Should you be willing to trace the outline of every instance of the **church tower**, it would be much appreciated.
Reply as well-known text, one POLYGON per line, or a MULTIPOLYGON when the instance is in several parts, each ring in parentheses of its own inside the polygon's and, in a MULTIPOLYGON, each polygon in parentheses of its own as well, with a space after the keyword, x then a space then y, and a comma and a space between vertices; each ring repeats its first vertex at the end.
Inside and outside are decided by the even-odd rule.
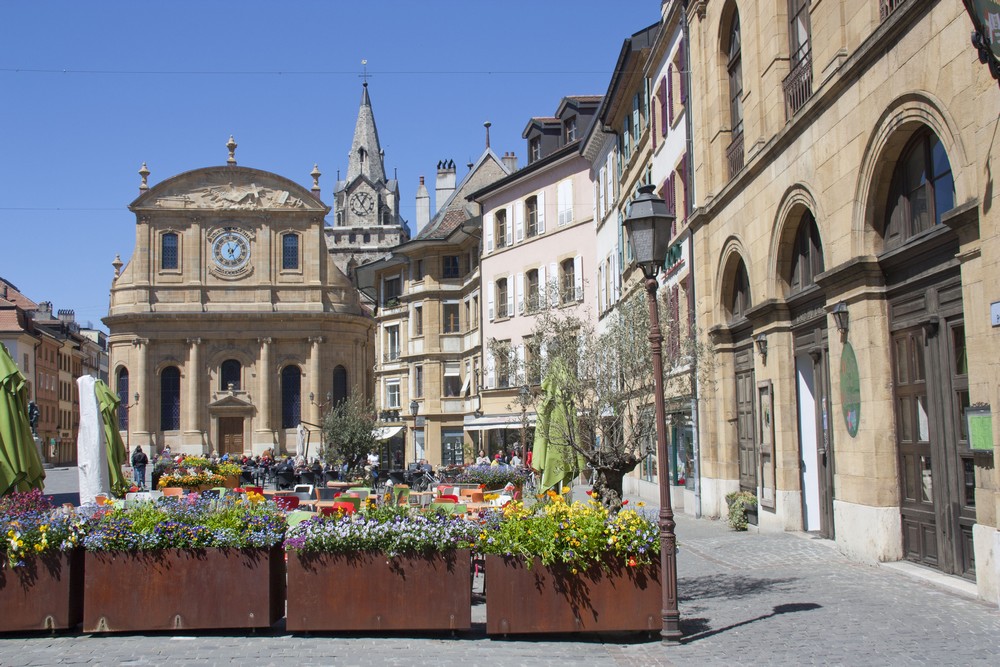
POLYGON ((410 238, 408 224, 399 216, 399 192, 397 180, 386 178, 383 151, 380 144, 366 81, 363 85, 361 101, 348 162, 346 178, 335 183, 333 208, 334 216, 333 225, 325 229, 327 245, 335 263, 346 275, 351 276, 355 267, 381 257, 384 253, 410 238))

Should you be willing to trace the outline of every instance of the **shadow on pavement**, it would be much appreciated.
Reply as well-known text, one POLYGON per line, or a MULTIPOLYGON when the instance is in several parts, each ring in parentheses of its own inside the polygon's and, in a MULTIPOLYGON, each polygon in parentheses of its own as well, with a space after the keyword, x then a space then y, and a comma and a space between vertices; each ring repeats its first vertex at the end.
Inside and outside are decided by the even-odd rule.
POLYGON ((741 575, 712 575, 710 576, 680 579, 678 589, 680 594, 678 598, 680 602, 693 602, 708 598, 722 598, 737 599, 765 592, 771 592, 788 589, 788 584, 797 580, 797 578, 758 578, 741 575))
POLYGON ((819 609, 823 606, 815 603, 790 603, 786 604, 776 605, 771 613, 716 629, 711 629, 709 621, 703 618, 682 618, 680 622, 682 632, 684 636, 681 640, 682 644, 692 643, 731 630, 783 614, 819 609))

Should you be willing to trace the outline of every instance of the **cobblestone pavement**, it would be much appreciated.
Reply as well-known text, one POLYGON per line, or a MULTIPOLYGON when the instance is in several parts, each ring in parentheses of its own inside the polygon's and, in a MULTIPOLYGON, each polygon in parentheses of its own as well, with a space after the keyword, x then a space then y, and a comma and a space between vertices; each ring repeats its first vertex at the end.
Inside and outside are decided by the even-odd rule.
MULTIPOLYGON (((593 665, 803 665, 908 665, 913 664, 1000 665, 1000 614, 995 606, 950 592, 886 568, 855 563, 841 556, 831 542, 793 534, 733 533, 723 522, 677 517, 679 588, 684 642, 667 647, 646 637, 487 639, 484 634, 485 606, 474 606, 474 630, 454 638, 440 635, 404 636, 290 636, 278 627, 269 632, 249 635, 218 633, 196 636, 16 636, 0 639, 0 665, 110 664, 139 665, 163 664, 180 665, 248 664, 259 665, 540 665, 560 662, 593 665)), ((424 602, 414 601, 416 613, 424 602)))

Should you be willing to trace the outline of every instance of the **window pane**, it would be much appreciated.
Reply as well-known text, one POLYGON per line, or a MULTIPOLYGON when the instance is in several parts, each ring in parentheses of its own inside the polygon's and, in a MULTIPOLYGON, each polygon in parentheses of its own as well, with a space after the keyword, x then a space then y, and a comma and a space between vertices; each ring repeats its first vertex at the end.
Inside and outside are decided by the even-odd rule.
POLYGON ((227 391, 232 384, 232 390, 240 390, 241 372, 241 365, 239 361, 231 359, 223 362, 220 369, 220 390, 227 391))
POLYGON ((910 375, 909 370, 909 356, 907 352, 907 344, 910 339, 902 337, 895 340, 895 353, 894 357, 896 362, 896 380, 898 384, 908 384, 910 375))
POLYGON ((282 428, 294 428, 301 422, 301 372, 297 366, 286 366, 281 372, 282 410, 282 428))
POLYGON ((959 375, 964 375, 968 373, 966 350, 964 332, 964 326, 957 326, 952 329, 953 350, 953 354, 955 373, 959 375))
POLYGON ((972 458, 962 458, 963 469, 964 503, 967 507, 973 508, 976 506, 975 497, 975 479, 974 464, 972 458))
POLYGON ((908 454, 903 456, 904 476, 904 492, 906 500, 913 501, 917 501, 917 484, 916 480, 917 476, 915 463, 915 459, 913 455, 908 454))
POLYGON ((907 397, 900 397, 898 404, 898 428, 901 442, 913 442, 913 415, 911 398, 907 397))
POLYGON ((167 233, 162 236, 162 248, 161 257, 162 269, 178 269, 178 236, 174 233, 167 233))
POLYGON ((128 406, 130 405, 129 392, 129 374, 127 369, 123 368, 119 370, 117 384, 117 393, 120 403, 118 410, 119 430, 128 430, 129 426, 129 419, 128 421, 129 411, 128 406))
POLYGON ((162 431, 179 430, 180 400, 180 375, 178 367, 169 367, 162 370, 160 381, 161 413, 160 425, 162 431))
POLYGON ((282 253, 282 269, 299 269, 299 264, 298 258, 299 250, 298 236, 295 234, 286 234, 283 236, 282 253))
POLYGON ((918 395, 916 400, 917 414, 917 436, 920 441, 925 442, 929 442, 929 428, 927 406, 927 397, 923 395, 918 395))
POLYGON ((921 480, 922 502, 931 503, 933 496, 933 488, 931 464, 931 458, 928 454, 920 457, 921 471, 921 480))

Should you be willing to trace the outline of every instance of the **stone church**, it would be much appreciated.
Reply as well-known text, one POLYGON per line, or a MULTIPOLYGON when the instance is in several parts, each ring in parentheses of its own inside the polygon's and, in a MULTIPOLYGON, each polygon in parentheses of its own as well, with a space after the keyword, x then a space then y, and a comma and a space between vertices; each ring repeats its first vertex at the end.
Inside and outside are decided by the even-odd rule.
MULTIPOLYGON (((136 217, 136 241, 131 259, 125 266, 116 258, 108 317, 111 381, 121 399, 120 426, 124 440, 156 453, 169 445, 173 452, 257 454, 269 449, 282 453, 319 453, 321 416, 328 405, 356 392, 371 395, 372 321, 360 303, 359 296, 327 248, 325 216, 332 210, 319 199, 318 170, 314 170, 312 192, 281 175, 236 165, 234 141, 230 138, 228 164, 184 172, 150 187, 147 183, 149 172, 143 164, 140 196, 128 206, 136 217)), ((389 206, 393 222, 399 207, 371 162, 381 163, 381 155, 368 152, 365 144, 353 152, 350 172, 360 176, 343 196, 374 225, 384 206, 389 206)))

